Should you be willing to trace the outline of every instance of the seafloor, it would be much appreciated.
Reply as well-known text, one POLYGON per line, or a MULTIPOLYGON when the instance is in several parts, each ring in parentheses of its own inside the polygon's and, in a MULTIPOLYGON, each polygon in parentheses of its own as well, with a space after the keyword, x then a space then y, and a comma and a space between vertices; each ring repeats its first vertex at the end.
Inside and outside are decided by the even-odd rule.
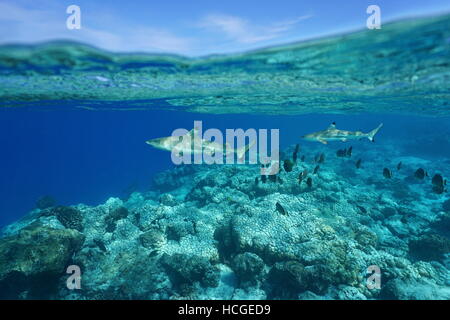
MULTIPOLYGON (((259 178, 259 165, 180 166, 155 176, 153 190, 144 193, 134 192, 128 199, 111 198, 103 204, 93 207, 81 204, 70 207, 60 206, 34 210, 22 220, 4 228, 0 242, 0 298, 88 299, 450 299, 450 200, 448 194, 435 194, 429 177, 417 179, 413 173, 422 166, 431 176, 438 172, 445 177, 450 177, 450 160, 433 161, 411 156, 407 157, 392 144, 378 145, 376 149, 367 143, 358 147, 350 157, 336 157, 336 151, 322 145, 302 146, 296 164, 291 172, 282 171, 274 182, 269 179, 264 184, 259 178), (78 265, 81 269, 81 290, 69 290, 66 286, 68 265, 78 265), (366 268, 376 264, 381 270, 381 289, 368 289, 366 268), (313 183, 309 188, 304 181, 299 185, 298 174, 307 168, 313 183), (317 164, 313 158, 323 151, 325 160, 316 174, 312 173, 317 164), (382 173, 385 166, 392 170, 392 179, 385 178, 382 173), (360 158, 364 159, 359 170, 354 163, 360 158), (400 171, 395 167, 402 161, 400 171), (277 209, 277 202, 285 211, 277 209)), ((293 146, 283 154, 291 158, 293 146)))

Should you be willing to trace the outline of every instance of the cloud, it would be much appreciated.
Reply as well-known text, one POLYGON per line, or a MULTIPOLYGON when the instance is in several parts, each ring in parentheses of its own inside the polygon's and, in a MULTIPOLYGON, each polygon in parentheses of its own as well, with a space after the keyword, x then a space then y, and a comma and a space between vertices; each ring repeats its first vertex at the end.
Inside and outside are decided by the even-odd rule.
POLYGON ((248 21, 240 17, 220 14, 210 14, 203 18, 200 27, 207 30, 219 32, 225 35, 229 39, 244 44, 251 44, 270 40, 278 38, 282 36, 287 32, 294 28, 298 23, 311 17, 310 15, 305 16, 301 16, 291 20, 276 22, 268 26, 261 26, 252 24, 248 21))
POLYGON ((203 17, 200 24, 190 23, 181 24, 173 21, 165 28, 153 25, 144 20, 134 20, 132 13, 119 18, 110 11, 107 6, 92 13, 92 6, 89 12, 84 12, 81 5, 81 30, 68 30, 66 26, 66 20, 68 16, 65 5, 61 2, 49 0, 35 0, 31 3, 24 0, 0 0, 0 44, 11 43, 36 43, 54 40, 69 40, 82 42, 107 50, 119 52, 130 52, 134 51, 164 53, 173 53, 187 55, 202 55, 214 53, 227 53, 253 49, 262 43, 266 45, 277 42, 286 41, 301 21, 308 19, 311 16, 303 16, 288 20, 280 21, 265 25, 255 24, 241 17, 222 14, 211 14, 203 17))
POLYGON ((193 49, 192 46, 193 39, 185 37, 180 37, 166 30, 156 28, 142 27, 140 28, 134 28, 128 31, 129 36, 127 42, 129 41, 133 44, 134 50, 141 51, 147 51, 170 52, 188 54, 193 49))
MULTIPOLYGON (((47 10, 31 9, 25 8, 13 3, 1 2, 0 7, 0 43, 33 43, 63 39, 84 42, 107 50, 120 51, 175 52, 173 53, 188 54, 191 50, 190 38, 179 37, 167 30, 134 24, 120 24, 114 23, 105 25, 101 28, 91 26, 84 22, 82 9, 82 22, 80 30, 67 30, 66 25, 67 15, 63 6, 47 8, 47 10)), ((109 17, 102 18, 100 11, 96 16, 96 21, 112 21, 109 17)))

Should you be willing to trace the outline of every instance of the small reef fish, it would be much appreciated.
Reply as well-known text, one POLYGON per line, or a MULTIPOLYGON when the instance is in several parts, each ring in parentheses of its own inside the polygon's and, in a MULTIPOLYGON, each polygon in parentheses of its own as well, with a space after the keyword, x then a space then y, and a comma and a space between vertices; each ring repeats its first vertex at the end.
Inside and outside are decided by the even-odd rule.
POLYGON ((347 149, 339 149, 338 151, 337 149, 336 156, 339 157, 346 157, 347 155, 347 149))
POLYGON ((382 123, 376 128, 368 133, 364 133, 360 131, 351 132, 353 131, 340 130, 336 128, 336 124, 334 122, 325 130, 316 132, 303 136, 302 138, 309 141, 317 141, 323 144, 327 144, 330 141, 341 141, 345 142, 349 140, 352 140, 366 138, 373 142, 374 142, 374 137, 383 125, 382 123))
POLYGON ((438 194, 441 194, 445 192, 446 191, 444 187, 447 183, 447 181, 443 179, 442 175, 440 174, 435 174, 432 179, 433 191, 438 194))
POLYGON ((314 168, 313 173, 313 174, 317 174, 320 168, 320 166, 318 165, 314 168))
POLYGON ((99 239, 94 239, 93 241, 101 251, 106 252, 107 252, 107 249, 103 241, 99 239))
POLYGON ((349 157, 353 156, 352 155, 352 151, 353 147, 351 146, 347 149, 346 154, 346 156, 349 157))
POLYGON ((446 179, 445 181, 441 174, 435 174, 432 179, 432 184, 438 186, 442 186, 446 185, 446 181, 447 183, 446 179))
POLYGON ((400 170, 402 166, 402 162, 399 162, 397 165, 397 170, 399 171, 400 170))
POLYGON ((234 198, 231 197, 227 197, 226 200, 231 203, 234 204, 239 204, 239 201, 234 199, 234 198))
POLYGON ((320 164, 325 162, 325 157, 324 153, 321 153, 319 157, 318 163, 320 163, 320 164))
POLYGON ((314 158, 314 162, 317 163, 319 160, 320 154, 317 154, 314 158))
POLYGON ((307 177, 308 173, 308 172, 306 169, 300 173, 298 177, 299 183, 300 185, 303 180, 304 179, 307 177))
POLYGON ((349 157, 349 159, 352 155, 353 146, 352 148, 352 146, 349 148, 341 149, 337 150, 336 154, 338 158, 339 157, 349 157))
POLYGON ((355 165, 358 170, 361 166, 361 164, 362 160, 360 159, 358 159, 355 164, 355 165))
POLYGON ((313 182, 311 177, 309 177, 306 182, 306 183, 309 188, 313 188, 312 187, 313 182))
POLYGON ((358 205, 355 206, 360 210, 361 213, 366 214, 367 213, 367 209, 365 207, 358 205))
POLYGON ((293 168, 294 164, 291 160, 284 160, 283 165, 285 171, 287 172, 291 172, 293 168))
POLYGON ((320 153, 322 154, 317 154, 314 159, 315 162, 318 163, 323 163, 325 161, 325 157, 324 153, 320 153))
POLYGON ((446 192, 446 188, 445 190, 443 186, 433 186, 433 192, 435 192, 437 194, 441 194, 445 192, 446 192))
POLYGON ((288 213, 284 208, 278 201, 276 204, 276 209, 280 214, 284 215, 288 215, 288 213))
POLYGON ((392 177, 392 173, 390 169, 386 168, 384 168, 383 171, 383 176, 387 179, 393 178, 392 177))
POLYGON ((222 144, 216 142, 203 139, 200 139, 201 143, 194 143, 194 137, 198 136, 199 130, 195 128, 184 135, 180 136, 171 136, 147 140, 146 143, 158 149, 172 152, 176 151, 180 154, 202 154, 206 152, 212 155, 219 151, 225 156, 229 154, 236 154, 240 160, 245 154, 256 142, 255 140, 240 148, 232 148, 228 143, 222 144))
POLYGON ((265 175, 261 175, 261 179, 262 183, 266 183, 267 179, 267 176, 265 175))
POLYGON ((295 162, 297 161, 298 153, 300 150, 300 145, 298 144, 297 143, 294 151, 293 154, 293 161, 295 162))
POLYGON ((158 255, 159 254, 159 250, 158 249, 154 249, 156 250, 152 250, 149 254, 149 257, 154 257, 158 255))
POLYGON ((428 174, 423 168, 422 168, 420 168, 416 170, 414 174, 415 178, 420 179, 418 180, 422 180, 429 175, 428 174))

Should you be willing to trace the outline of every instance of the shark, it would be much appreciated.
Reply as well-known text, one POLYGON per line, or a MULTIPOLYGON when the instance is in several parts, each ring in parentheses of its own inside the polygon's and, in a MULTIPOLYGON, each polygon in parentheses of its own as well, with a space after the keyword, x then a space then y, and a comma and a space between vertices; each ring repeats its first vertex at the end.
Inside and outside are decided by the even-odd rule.
POLYGON ((354 140, 359 139, 366 138, 373 142, 375 141, 374 137, 383 125, 382 122, 378 127, 367 133, 363 133, 362 131, 352 131, 340 130, 336 128, 336 123, 334 122, 325 130, 316 132, 308 134, 302 137, 304 139, 310 141, 317 141, 323 144, 328 144, 329 141, 340 141, 345 142, 349 140, 354 140))
POLYGON ((189 155, 207 153, 213 157, 217 151, 226 156, 230 154, 237 154, 238 159, 242 159, 247 151, 254 145, 256 141, 252 141, 247 145, 240 148, 233 148, 228 142, 224 144, 203 139, 200 139, 200 143, 195 142, 195 137, 198 136, 199 130, 195 128, 184 135, 178 136, 171 136, 147 140, 146 143, 158 149, 177 153, 182 155, 187 154, 189 155))

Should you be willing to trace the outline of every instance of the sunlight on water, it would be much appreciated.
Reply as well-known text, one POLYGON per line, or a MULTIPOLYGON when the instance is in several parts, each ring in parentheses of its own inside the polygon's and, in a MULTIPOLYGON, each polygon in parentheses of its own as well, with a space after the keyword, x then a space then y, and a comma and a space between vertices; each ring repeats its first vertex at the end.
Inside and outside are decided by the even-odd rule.
POLYGON ((162 56, 143 54, 113 54, 75 43, 54 43, 35 46, 0 46, 0 83, 2 87, 0 105, 6 107, 58 107, 61 101, 69 102, 71 107, 89 109, 122 109, 131 110, 154 109, 183 110, 207 113, 254 113, 277 114, 330 113, 360 113, 367 112, 417 114, 431 116, 448 115, 450 68, 450 16, 446 16, 408 20, 384 25, 382 31, 367 30, 335 37, 227 56, 214 56, 196 59, 191 59, 175 56, 162 56))

